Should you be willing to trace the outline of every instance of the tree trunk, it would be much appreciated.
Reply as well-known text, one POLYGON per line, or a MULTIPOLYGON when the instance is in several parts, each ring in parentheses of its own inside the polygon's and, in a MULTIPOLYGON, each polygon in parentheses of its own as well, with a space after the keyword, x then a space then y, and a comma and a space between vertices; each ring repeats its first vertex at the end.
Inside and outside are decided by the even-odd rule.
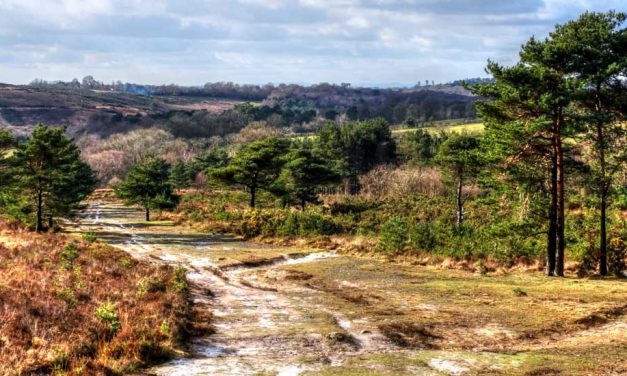
POLYGON ((457 188, 457 219, 456 223, 458 227, 462 225, 464 218, 463 202, 462 198, 463 176, 463 172, 459 170, 459 174, 457 188))
POLYGON ((302 210, 304 213, 306 205, 306 201, 305 198, 301 198, 301 204, 302 210))
POLYGON ((252 186, 251 188, 250 186, 250 206, 251 208, 255 208, 256 191, 256 187, 252 186))
MULTIPOLYGON (((603 130, 603 124, 600 120, 597 124, 597 146, 599 154, 599 160, 601 172, 600 191, 600 237, 599 268, 600 274, 604 276, 608 274, 607 257, 607 241, 606 218, 607 196, 609 185, 606 174, 605 147, 605 142, 603 130)), ((600 110, 600 103, 597 108, 600 110)))
POLYGON ((48 229, 52 229, 53 227, 53 218, 54 217, 50 216, 48 218, 48 229))
POLYGON ((145 218, 146 222, 149 222, 150 220, 150 210, 147 206, 145 209, 145 218))
POLYGON ((42 232, 43 230, 43 217, 42 209, 43 205, 42 200, 43 202, 42 193, 40 189, 37 193, 37 207, 36 228, 36 232, 42 232))
POLYGON ((556 267, 555 274, 562 277, 564 274, 564 268, 565 236, 564 232, 565 228, 565 192, 564 169, 563 151, 561 135, 561 128, 563 120, 560 110, 560 115, 558 119, 556 137, 556 149, 557 171, 557 248, 556 267))
POLYGON ((605 190, 601 191, 600 206, 600 261, 599 259, 600 266, 600 274, 604 276, 608 274, 607 255, 607 244, 606 221, 606 208, 607 204, 606 199, 606 193, 608 193, 605 190))
POLYGON ((359 186, 359 182, 358 173, 356 172, 352 174, 351 175, 350 180, 349 185, 350 183, 349 189, 349 193, 351 196, 357 194, 359 190, 358 188, 359 186))
POLYGON ((549 226, 547 236, 547 276, 554 276, 556 265, 556 256, 557 248, 556 250, 557 234, 557 162, 556 155, 554 152, 552 156, 551 167, 550 198, 549 217, 549 226))

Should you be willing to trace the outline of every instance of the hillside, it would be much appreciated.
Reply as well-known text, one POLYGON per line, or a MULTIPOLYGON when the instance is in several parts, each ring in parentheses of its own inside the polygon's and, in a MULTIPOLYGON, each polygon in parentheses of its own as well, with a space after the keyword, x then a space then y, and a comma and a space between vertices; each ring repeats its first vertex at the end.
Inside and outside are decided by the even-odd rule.
POLYGON ((130 85, 112 86, 99 83, 88 86, 73 86, 69 84, 37 82, 26 86, 0 85, 0 125, 19 135, 27 134, 37 122, 55 126, 67 125, 71 135, 92 134, 103 136, 127 132, 133 129, 159 127, 178 137, 189 138, 220 136, 236 133, 250 121, 270 121, 274 127, 287 127, 298 133, 314 129, 324 122, 341 118, 360 120, 382 117, 394 124, 402 123, 409 119, 420 122, 475 117, 474 103, 477 98, 473 97, 458 84, 431 86, 401 89, 354 88, 349 85, 320 84, 307 87, 297 85, 259 86, 224 84, 208 84, 202 87, 154 86, 130 85), (237 108, 238 103, 252 101, 253 105, 237 108))
POLYGON ((43 123, 53 126, 67 125, 70 134, 88 133, 109 134, 123 132, 141 125, 142 119, 151 114, 157 114, 175 111, 206 111, 210 113, 220 113, 233 107, 236 102, 200 97, 146 96, 120 92, 83 89, 66 89, 62 88, 0 85, 0 126, 11 129, 18 134, 28 133, 36 123, 43 123))

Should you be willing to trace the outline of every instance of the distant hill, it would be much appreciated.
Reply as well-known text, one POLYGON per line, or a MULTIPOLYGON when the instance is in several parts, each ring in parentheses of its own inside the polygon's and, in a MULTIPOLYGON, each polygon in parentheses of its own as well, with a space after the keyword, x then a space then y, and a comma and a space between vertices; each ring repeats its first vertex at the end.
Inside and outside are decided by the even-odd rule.
POLYGON ((151 115, 183 111, 204 111, 217 114, 233 108, 239 102, 228 100, 217 100, 213 98, 174 96, 151 96, 132 94, 124 92, 84 89, 59 88, 52 86, 22 86, 0 85, 0 126, 14 130, 17 134, 27 132, 38 122, 53 126, 67 125, 70 134, 86 133, 111 134, 125 131, 136 127, 151 115))
POLYGON ((211 83, 195 87, 172 85, 157 86, 120 83, 104 84, 88 76, 81 81, 59 82, 33 81, 30 85, 17 86, 0 84, 0 126, 11 129, 16 133, 27 133, 39 122, 54 126, 67 125, 69 134, 96 134, 105 136, 138 128, 161 127, 180 137, 186 138, 220 136, 237 132, 250 120, 270 121, 273 126, 291 127, 296 133, 310 131, 322 122, 340 119, 352 120, 385 117, 392 125, 408 121, 423 122, 461 118, 472 119, 476 117, 474 103, 477 99, 464 89, 460 81, 448 84, 386 89, 354 87, 348 84, 337 85, 324 83, 310 86, 294 85, 239 85, 231 83, 211 83))

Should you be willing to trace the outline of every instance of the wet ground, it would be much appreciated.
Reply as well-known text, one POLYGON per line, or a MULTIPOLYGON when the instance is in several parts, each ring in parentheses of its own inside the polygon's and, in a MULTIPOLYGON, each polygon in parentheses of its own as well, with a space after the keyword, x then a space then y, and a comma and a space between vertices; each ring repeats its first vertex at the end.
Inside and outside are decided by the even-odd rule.
POLYGON ((340 365, 346 357, 370 353, 379 353, 398 349, 374 328, 360 323, 353 323, 341 314, 319 304, 320 298, 311 296, 325 293, 296 286, 279 291, 256 284, 256 275, 287 265, 316 262, 339 256, 329 252, 310 253, 292 249, 272 247, 240 241, 231 237, 201 234, 158 223, 152 225, 142 222, 142 210, 115 204, 92 203, 80 215, 77 230, 84 233, 93 233, 102 241, 126 251, 135 257, 152 261, 181 265, 188 269, 187 278, 202 289, 195 290, 194 301, 208 305, 213 315, 216 334, 196 340, 193 349, 193 357, 178 359, 149 371, 162 375, 249 375, 257 373, 296 375, 305 370, 316 370, 320 365, 340 365), (266 255, 267 261, 262 259, 254 265, 247 262, 238 263, 242 253, 249 250, 266 255), (226 267, 222 266, 230 253, 237 254, 226 267))
POLYGON ((186 268, 188 279, 194 283, 193 298, 198 305, 206 306, 213 314, 214 335, 194 341, 191 357, 182 357, 148 371, 160 375, 397 375, 526 374, 530 372, 540 374, 618 374, 627 368, 627 360, 615 361, 627 353, 625 317, 608 317, 607 323, 589 328, 574 324, 582 317, 594 317, 601 308, 625 306, 627 287, 620 281, 547 280, 541 275, 519 275, 486 277, 470 273, 399 265, 309 250, 276 247, 241 241, 229 236, 204 234, 163 222, 145 223, 142 210, 115 203, 91 202, 70 231, 95 234, 99 240, 126 251, 134 257, 156 262, 180 265, 186 268), (611 362, 607 372, 599 369, 598 362, 611 362), (521 286, 525 292, 524 297, 514 293, 521 286))

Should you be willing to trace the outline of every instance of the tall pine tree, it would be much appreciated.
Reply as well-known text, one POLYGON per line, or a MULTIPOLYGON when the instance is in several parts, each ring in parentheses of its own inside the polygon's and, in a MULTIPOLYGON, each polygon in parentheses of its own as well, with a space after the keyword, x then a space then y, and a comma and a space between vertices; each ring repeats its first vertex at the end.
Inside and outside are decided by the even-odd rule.
POLYGON ((560 69, 566 75, 579 81, 574 97, 578 110, 578 117, 587 127, 586 138, 591 141, 591 164, 595 190, 599 200, 599 270, 602 275, 608 274, 607 259, 607 206, 614 178, 623 166, 623 156, 626 146, 624 140, 625 129, 621 122, 625 120, 625 94, 627 90, 624 79, 627 74, 627 30, 621 27, 626 19, 626 14, 613 12, 601 13, 586 12, 576 20, 557 26, 547 42, 551 54, 543 53, 542 58, 543 63, 560 69))
POLYGON ((46 230, 43 220, 47 219, 48 227, 52 226, 54 217, 68 215, 86 197, 91 193, 96 183, 94 174, 90 167, 81 159, 79 150, 71 138, 65 136, 65 128, 49 128, 39 123, 34 130, 30 138, 24 143, 18 145, 10 160, 12 179, 12 185, 18 190, 18 194, 26 195, 30 198, 36 214, 35 223, 35 230, 39 232, 46 230))
POLYGON ((567 110, 571 100, 573 82, 565 78, 562 73, 538 60, 546 50, 546 42, 539 42, 532 38, 521 50, 521 62, 511 67, 504 67, 493 62, 488 63, 487 71, 493 75, 495 82, 479 84, 472 87, 473 92, 487 99, 477 104, 486 125, 486 141, 490 143, 491 157, 502 161, 506 166, 511 166, 523 160, 541 160, 546 167, 550 198, 550 203, 547 215, 549 222, 547 232, 547 275, 563 275, 565 238, 564 230, 565 190, 564 138, 572 134, 573 126, 567 110))

